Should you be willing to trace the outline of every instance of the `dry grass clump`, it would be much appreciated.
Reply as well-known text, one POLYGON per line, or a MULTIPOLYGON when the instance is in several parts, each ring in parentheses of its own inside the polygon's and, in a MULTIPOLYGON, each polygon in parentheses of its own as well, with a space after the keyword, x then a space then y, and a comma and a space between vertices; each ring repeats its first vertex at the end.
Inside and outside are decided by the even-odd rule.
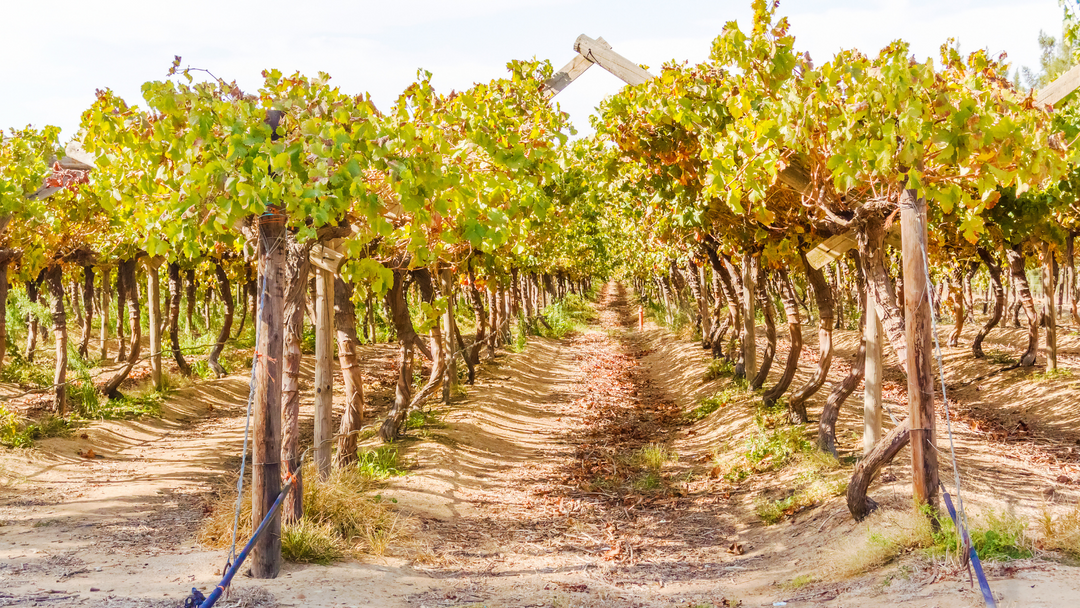
POLYGON ((904 553, 916 548, 929 547, 934 544, 933 529, 930 521, 921 511, 914 509, 904 510, 880 510, 872 514, 867 521, 867 535, 862 540, 847 544, 835 553, 832 559, 826 560, 828 574, 838 578, 848 578, 860 575, 889 563, 904 553))
POLYGON ((1037 520, 1037 525, 1042 535, 1042 539, 1038 543, 1041 549, 1061 552, 1073 559, 1080 560, 1080 503, 1075 503, 1071 508, 1055 517, 1050 507, 1045 507, 1037 520))
MULTIPOLYGON (((296 562, 328 563, 337 559, 365 554, 383 555, 392 543, 402 536, 404 526, 400 516, 391 507, 392 502, 369 494, 379 483, 358 466, 333 470, 327 480, 319 482, 313 464, 304 465, 304 516, 300 521, 284 524, 282 532, 282 549, 285 559, 296 562)), ((199 542, 212 548, 227 548, 231 540, 236 494, 234 486, 220 493, 208 508, 209 514, 200 528, 197 537, 199 542)), ((241 505, 238 545, 246 542, 252 532, 251 511, 251 495, 246 492, 241 505)))

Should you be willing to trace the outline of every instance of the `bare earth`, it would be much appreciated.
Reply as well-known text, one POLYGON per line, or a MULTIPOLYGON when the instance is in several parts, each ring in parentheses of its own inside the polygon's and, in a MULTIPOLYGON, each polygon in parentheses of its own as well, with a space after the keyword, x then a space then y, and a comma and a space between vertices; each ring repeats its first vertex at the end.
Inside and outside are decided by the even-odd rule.
MULTIPOLYGON (((750 407, 723 409, 690 426, 680 416, 726 382, 701 382, 708 355, 695 344, 648 323, 641 332, 620 288, 609 284, 601 296, 599 320, 585 332, 560 342, 533 338, 523 354, 503 354, 484 367, 468 396, 440 414, 443 425, 400 444, 412 474, 394 480, 381 494, 396 497, 413 539, 382 557, 324 567, 287 564, 282 576, 272 581, 237 580, 227 606, 736 606, 892 606, 981 606, 964 573, 945 567, 908 570, 885 581, 896 565, 857 580, 831 581, 820 573, 830 554, 864 536, 866 527, 852 522, 841 496, 802 511, 773 526, 763 526, 753 509, 759 500, 785 497, 781 477, 765 475, 734 485, 706 474, 716 446, 740 446, 754 425, 750 407), (629 454, 648 444, 669 445, 679 458, 665 466, 662 488, 618 488, 629 454), (786 584, 802 574, 823 581, 797 587, 786 584)), ((41 441, 34 449, 0 453, 0 606, 177 606, 194 586, 207 591, 217 584, 225 554, 203 549, 192 541, 213 486, 238 470, 248 379, 236 376, 190 386, 170 398, 161 420, 96 423, 70 438, 41 441)), ((944 350, 959 465, 968 509, 1002 508, 1033 518, 1042 508, 1076 501, 1080 482, 1080 410, 1075 396, 1080 377, 1035 383, 1026 369, 995 373, 1002 365, 973 360, 965 347, 944 350)), ((1002 606, 1062 606, 1080 603, 1080 571, 1056 562, 1036 559, 991 567, 991 585, 1002 606)), ((384 410, 393 372, 391 346, 369 347, 364 372, 376 415, 384 410)), ((885 507, 903 508, 910 502, 907 449, 870 489, 885 507)), ((841 414, 838 436, 842 453, 855 453, 861 447, 861 392, 855 391, 841 414)), ((1072 334, 1059 336, 1062 365, 1080 375, 1080 340, 1072 334)), ((996 329, 985 349, 1018 352, 1022 329, 996 329)), ((857 340, 853 332, 838 332, 839 356, 829 381, 840 380, 857 340)), ((899 419, 906 407, 901 384, 887 387, 887 405, 899 419)), ((787 347, 782 338, 770 382, 778 375, 787 347)), ((829 383, 809 405, 813 417, 828 394, 829 383)), ((942 478, 952 480, 942 433, 942 478)), ((885 376, 898 384, 903 379, 894 364, 885 376)))

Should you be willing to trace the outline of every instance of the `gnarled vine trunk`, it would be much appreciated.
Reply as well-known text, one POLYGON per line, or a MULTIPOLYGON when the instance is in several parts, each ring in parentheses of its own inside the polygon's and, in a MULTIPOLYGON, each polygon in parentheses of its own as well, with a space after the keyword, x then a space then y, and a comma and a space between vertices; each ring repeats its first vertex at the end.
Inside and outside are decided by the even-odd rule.
POLYGON ((115 284, 117 309, 116 330, 118 345, 118 352, 116 360, 118 363, 126 361, 128 357, 127 346, 125 342, 125 334, 124 327, 126 322, 128 302, 127 292, 128 288, 126 282, 125 272, 121 272, 120 265, 118 265, 115 284))
POLYGON ((856 464, 855 471, 847 489, 846 498, 849 511, 856 521, 862 521, 877 507, 877 503, 867 495, 869 486, 877 476, 883 466, 890 462, 909 441, 910 426, 909 421, 905 419, 887 433, 863 459, 856 464))
POLYGON ((950 280, 947 302, 954 320, 953 328, 947 339, 947 345, 956 348, 959 344, 959 339, 963 329, 965 320, 965 299, 964 290, 965 274, 963 265, 955 264, 952 269, 950 280))
POLYGON ((977 251, 980 258, 987 268, 994 300, 993 307, 985 324, 974 338, 972 347, 974 358, 981 358, 985 356, 982 346, 983 341, 992 329, 1000 322, 1004 308, 1005 294, 1001 280, 1001 268, 990 252, 981 246, 977 251))
POLYGON ((420 343, 413 325, 406 298, 407 289, 406 282, 408 274, 407 270, 394 270, 394 283, 385 297, 400 344, 398 374, 394 402, 379 430, 379 435, 383 441, 391 441, 397 438, 412 401, 412 383, 413 347, 420 343))
POLYGON ((130 337, 130 343, 127 354, 126 363, 105 385, 102 389, 102 393, 111 398, 120 398, 119 387, 129 375, 134 366, 138 362, 141 349, 141 338, 140 307, 138 293, 138 284, 136 278, 136 260, 133 258, 119 262, 117 273, 117 283, 123 285, 123 292, 118 294, 118 305, 122 300, 126 304, 130 337))
POLYGON ((169 290, 168 329, 171 350, 174 359, 181 373, 185 376, 191 376, 192 371, 181 350, 179 339, 179 324, 180 306, 182 294, 181 290, 180 267, 178 262, 169 262, 167 266, 167 274, 169 290))
POLYGON ((1037 353, 1039 329, 1039 318, 1026 276, 1025 261, 1021 245, 1016 245, 1010 248, 1006 248, 1005 252, 1010 266, 1011 280, 1016 286, 1018 303, 1022 306, 1028 321, 1028 346, 1020 358, 1020 366, 1034 366, 1037 353))
MULTIPOLYGON (((28 329, 27 338, 24 353, 24 359, 28 362, 32 362, 36 351, 39 327, 39 321, 33 309, 28 313, 27 324, 28 329)), ((43 278, 44 270, 36 278, 25 283, 25 287, 30 304, 35 305, 39 303, 39 289, 43 278)))
POLYGON ((301 349, 306 290, 308 282, 310 245, 298 242, 294 233, 287 231, 285 241, 285 296, 283 306, 284 329, 282 342, 283 356, 281 394, 282 441, 281 446, 282 475, 284 480, 290 474, 297 474, 298 491, 291 492, 283 506, 283 517, 285 521, 297 521, 303 514, 303 480, 301 476, 299 441, 299 409, 300 405, 299 380, 302 354, 301 349))
POLYGON ((86 304, 85 307, 85 314, 82 320, 81 329, 82 333, 77 351, 80 357, 86 358, 89 354, 89 345, 93 329, 94 274, 93 266, 89 265, 83 265, 83 300, 86 304))
MULTIPOLYGON (((839 412, 843 404, 862 380, 864 375, 866 358, 866 341, 861 339, 855 359, 847 376, 835 385, 825 403, 819 423, 818 447, 823 451, 837 457, 835 427, 839 412)), ((867 318, 867 301, 864 275, 858 255, 852 250, 852 257, 855 263, 860 296, 859 303, 861 314, 859 326, 859 335, 864 337, 867 318)))
POLYGON ((67 391, 66 380, 68 334, 64 300, 65 291, 63 283, 63 270, 59 263, 56 263, 46 271, 46 281, 53 299, 53 307, 52 311, 55 352, 54 383, 54 410, 58 416, 66 415, 67 405, 67 391))
MULTIPOLYGON (((208 364, 219 378, 227 374, 226 370, 219 364, 219 358, 230 335, 234 316, 235 308, 231 292, 231 284, 223 268, 219 262, 215 262, 215 274, 222 301, 225 307, 224 318, 216 341, 208 357, 208 364)), ((301 492, 293 492, 292 495, 297 495, 301 492)))
MULTIPOLYGON (((728 310, 727 318, 714 333, 712 340, 712 354, 714 358, 723 357, 724 337, 729 327, 735 327, 737 335, 741 322, 740 310, 737 297, 729 271, 719 256, 715 247, 715 243, 711 238, 702 243, 702 247, 714 273, 714 279, 719 285, 719 291, 723 294, 728 310)), ((718 298, 717 310, 716 315, 720 315, 720 303, 718 298)))
POLYGON ((770 408, 787 391, 797 371, 798 363, 802 348, 801 318, 790 277, 785 269, 781 268, 777 271, 780 281, 780 297, 783 304, 789 333, 789 338, 791 346, 787 357, 785 367, 781 377, 776 384, 763 395, 764 404, 770 408))
POLYGON ((346 282, 339 276, 335 278, 334 304, 338 359, 344 382, 345 403, 338 433, 335 466, 341 468, 356 462, 358 456, 357 452, 358 434, 364 422, 364 404, 363 381, 357 350, 360 344, 356 329, 357 323, 355 306, 352 301, 354 285, 346 282))
POLYGON ((832 338, 833 324, 833 298, 831 289, 821 270, 813 268, 805 257, 805 253, 800 251, 800 256, 802 260, 808 280, 813 290, 815 301, 819 312, 818 329, 818 342, 819 356, 816 368, 806 384, 793 393, 789 400, 789 410, 800 423, 808 422, 808 417, 805 403, 808 398, 817 392, 824 383, 831 365, 833 352, 832 338))
POLYGON ((775 322, 772 302, 768 294, 766 277, 763 265, 760 261, 757 265, 757 278, 755 288, 758 304, 762 310, 765 323, 766 337, 766 346, 759 369, 751 381, 750 387, 755 390, 760 389, 766 380, 775 356, 776 344, 776 337, 775 322))
POLYGON ((187 330, 189 336, 200 335, 194 324, 194 313, 196 302, 195 303, 197 292, 196 277, 194 268, 188 268, 185 273, 185 299, 187 330))

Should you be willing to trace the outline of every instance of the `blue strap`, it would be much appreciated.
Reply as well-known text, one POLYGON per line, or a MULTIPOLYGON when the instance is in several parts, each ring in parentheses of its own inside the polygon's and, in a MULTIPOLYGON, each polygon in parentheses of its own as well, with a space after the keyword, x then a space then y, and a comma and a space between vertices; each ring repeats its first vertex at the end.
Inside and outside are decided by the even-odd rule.
POLYGON ((990 589, 975 548, 972 543, 966 529, 960 524, 949 493, 943 489, 943 496, 946 507, 955 526, 962 536, 962 540, 969 549, 970 562, 974 569, 986 605, 990 608, 997 608, 996 602, 990 589))
POLYGON ((214 605, 229 586, 233 578, 242 565, 258 539, 268 527, 271 520, 275 517, 285 498, 292 488, 296 480, 295 476, 291 476, 280 492, 276 500, 241 552, 237 556, 235 562, 229 567, 219 585, 213 589, 209 596, 204 598, 198 590, 193 588, 193 593, 184 604, 188 608, 210 608, 214 605))

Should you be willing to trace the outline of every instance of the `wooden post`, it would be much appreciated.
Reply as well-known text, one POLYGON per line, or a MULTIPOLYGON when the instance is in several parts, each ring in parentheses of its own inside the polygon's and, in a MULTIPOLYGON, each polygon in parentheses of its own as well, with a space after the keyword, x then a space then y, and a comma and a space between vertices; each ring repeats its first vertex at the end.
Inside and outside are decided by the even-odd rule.
POLYGON ((933 343, 931 324, 932 311, 928 299, 930 284, 925 261, 927 236, 925 199, 917 198, 915 190, 905 189, 900 196, 904 288, 905 326, 907 354, 909 412, 913 475, 913 498, 917 504, 926 504, 936 511, 937 507, 938 478, 937 455, 935 449, 934 385, 932 365, 933 343))
POLYGON ((319 267, 316 276, 316 291, 315 314, 316 319, 315 370, 315 418, 314 422, 315 464, 319 478, 325 480, 330 474, 330 458, 332 446, 332 416, 333 398, 332 371, 334 320, 334 273, 319 267))
POLYGON ((8 276, 9 258, 0 259, 0 369, 2 369, 7 350, 7 343, 8 337, 6 325, 7 305, 6 307, 9 286, 8 283, 8 276))
MULTIPOLYGON (((252 469, 252 529, 256 528, 268 513, 281 490, 281 389, 284 322, 283 313, 285 278, 285 217, 278 209, 271 207, 259 220, 259 260, 261 272, 264 276, 266 294, 261 297, 257 318, 256 367, 254 393, 254 411, 252 469)), ((268 528, 255 544, 251 557, 251 575, 255 578, 274 578, 279 574, 282 562, 281 549, 281 519, 279 514, 268 523, 268 528)))
POLYGON ((454 314, 454 301, 453 278, 451 270, 447 267, 440 271, 443 295, 447 300, 447 307, 444 317, 447 362, 446 369, 446 380, 443 384, 443 400, 448 406, 451 402, 453 390, 457 385, 458 374, 455 354, 460 345, 456 345, 455 334, 456 320, 454 314))
POLYGON ((752 254, 746 253, 743 258, 742 270, 744 291, 743 291, 744 325, 744 341, 742 345, 743 350, 744 368, 745 378, 750 379, 757 373, 755 322, 755 308, 756 274, 753 268, 754 263, 752 254))
POLYGON ((108 352, 107 345, 109 322, 109 310, 111 290, 109 276, 111 268, 108 265, 101 268, 102 273, 101 286, 99 290, 101 301, 100 318, 100 357, 103 361, 107 359, 108 352))
POLYGON ((146 261, 149 302, 148 306, 149 326, 151 377, 156 390, 162 390, 161 330, 161 316, 158 266, 163 262, 163 258, 151 258, 146 261))
POLYGON ((1047 317, 1047 371, 1057 369, 1056 333, 1057 315, 1057 309, 1055 297, 1056 292, 1054 268, 1054 254, 1048 242, 1043 242, 1042 247, 1042 279, 1047 317))
POLYGON ((882 366, 883 346, 882 341, 883 331, 872 293, 867 293, 866 319, 864 331, 865 350, 864 393, 864 425, 863 448, 864 456, 868 455, 881 439, 883 418, 882 403, 882 366))

